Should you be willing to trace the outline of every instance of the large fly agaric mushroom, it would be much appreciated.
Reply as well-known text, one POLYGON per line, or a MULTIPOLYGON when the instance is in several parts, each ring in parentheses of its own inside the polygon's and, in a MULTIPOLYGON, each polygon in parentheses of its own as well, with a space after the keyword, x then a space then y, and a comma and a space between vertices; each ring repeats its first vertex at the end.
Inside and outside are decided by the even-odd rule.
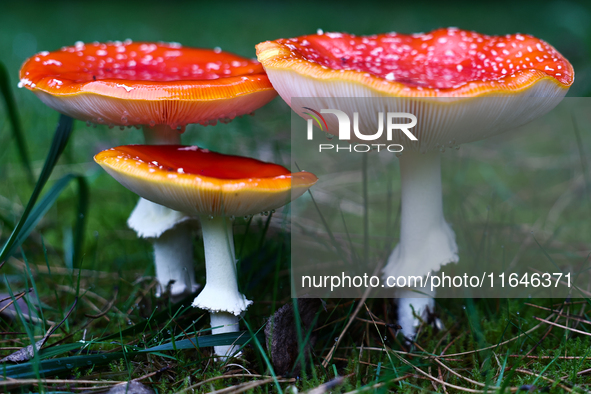
MULTIPOLYGON (((419 119, 412 131, 419 141, 408 141, 402 133, 394 136, 392 143, 401 143, 405 149, 400 157, 402 200, 400 244, 393 251, 384 270, 385 276, 426 274, 446 263, 459 261, 454 231, 446 222, 443 215, 440 167, 440 152, 463 143, 480 140, 526 123, 554 108, 564 96, 573 82, 574 72, 569 62, 549 44, 529 35, 489 36, 453 28, 411 35, 389 33, 364 37, 338 33, 323 33, 257 44, 257 55, 278 94, 290 105, 293 97, 307 97, 306 107, 340 109, 347 113, 359 112, 360 122, 373 134, 378 127, 377 112, 411 112, 419 119), (364 106, 352 107, 351 100, 338 100, 343 97, 379 98, 368 100, 364 106)), ((434 305, 432 299, 412 299, 414 291, 407 289, 399 292, 399 323, 405 336, 413 337, 418 320, 413 316, 411 304, 419 316, 434 305)), ((339 130, 335 117, 325 116, 329 130, 339 130)), ((303 117, 305 108, 291 108, 303 117)))
MULTIPOLYGON (((131 145, 116 147, 95 155, 95 161, 125 187, 146 199, 175 210, 200 217, 202 227, 206 265, 206 286, 194 301, 193 306, 210 311, 213 333, 237 332, 239 316, 252 303, 238 290, 231 217, 270 211, 280 207, 300 196, 317 181, 316 176, 308 172, 291 173, 282 166, 244 157, 224 155, 193 146, 172 146, 131 145)), ((217 346, 214 352, 220 356, 232 355, 236 349, 232 346, 217 346)))
MULTIPOLYGON (((187 124, 198 123, 203 125, 214 124, 219 120, 228 121, 240 115, 250 113, 273 99, 276 94, 259 62, 218 50, 188 48, 176 43, 152 43, 127 41, 86 44, 81 42, 54 52, 41 52, 27 60, 21 68, 19 85, 32 91, 48 106, 62 113, 84 121, 112 126, 142 126, 147 144, 180 144, 180 136, 187 124)), ((185 215, 141 199, 127 222, 129 226, 137 232, 139 236, 153 239, 156 272, 160 285, 160 291, 172 281, 171 296, 178 298, 195 290, 190 229, 185 215)))

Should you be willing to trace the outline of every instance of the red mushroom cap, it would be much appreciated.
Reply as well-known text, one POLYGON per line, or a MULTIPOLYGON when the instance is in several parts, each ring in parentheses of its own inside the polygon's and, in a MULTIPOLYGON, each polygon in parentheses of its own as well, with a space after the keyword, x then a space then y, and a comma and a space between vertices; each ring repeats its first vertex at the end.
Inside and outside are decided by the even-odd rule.
MULTIPOLYGON (((307 109, 339 109, 353 118, 353 112, 357 112, 365 133, 374 133, 378 126, 378 112, 410 112, 417 117, 417 124, 411 131, 418 141, 410 141, 403 133, 395 133, 391 138, 384 133, 376 143, 400 143, 407 149, 424 152, 482 139, 522 125, 554 108, 562 99, 574 81, 574 71, 569 62, 548 43, 528 35, 490 36, 449 27, 425 33, 407 35, 392 33, 369 36, 358 36, 342 33, 324 33, 264 42, 257 45, 257 55, 279 95, 302 117, 309 118, 307 109), (291 98, 303 98, 294 105, 291 98), (361 104, 360 98, 367 100, 361 104)), ((335 115, 324 116, 329 134, 340 130, 335 115)))
POLYGON ((262 67, 258 62, 218 50, 189 48, 173 43, 161 43, 133 42, 129 41, 87 44, 81 43, 53 52, 41 52, 26 61, 20 71, 20 84, 36 93, 47 105, 74 118, 115 125, 164 124, 174 127, 194 123, 206 124, 210 121, 227 118, 232 119, 236 116, 251 112, 265 104, 276 95, 262 67))
POLYGON ((99 164, 112 176, 127 188, 144 198, 159 204, 188 214, 222 216, 238 216, 254 214, 278 208, 301 195, 317 181, 317 176, 308 172, 292 173, 282 166, 244 157, 220 154, 193 146, 169 145, 126 145, 103 151, 95 156, 95 161, 99 164))
POLYGON ((461 97, 520 91, 541 80, 548 80, 563 88, 568 88, 574 80, 574 71, 569 62, 549 44, 529 35, 516 34, 503 36, 491 36, 449 27, 425 33, 407 35, 395 33, 388 33, 370 36, 359 36, 343 33, 326 33, 264 42, 257 45, 257 55, 266 70, 291 70, 303 76, 326 81, 346 81, 366 86, 378 94, 409 97, 461 97))

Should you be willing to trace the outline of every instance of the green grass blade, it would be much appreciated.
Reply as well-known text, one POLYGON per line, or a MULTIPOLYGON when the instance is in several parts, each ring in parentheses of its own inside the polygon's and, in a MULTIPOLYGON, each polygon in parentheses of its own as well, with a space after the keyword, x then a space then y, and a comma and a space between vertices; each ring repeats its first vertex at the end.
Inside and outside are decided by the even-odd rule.
MULTIPOLYGON (((349 263, 351 261, 345 256, 347 256, 342 249, 339 243, 336 239, 332 231, 320 209, 311 191, 309 188, 307 192, 310 197, 312 202, 325 229, 332 245, 336 253, 341 260, 341 261, 345 263, 349 263)), ((299 171, 301 171, 296 162, 295 164, 299 171)))
POLYGON ((580 132, 576 118, 572 115, 573 130, 575 135, 576 143, 578 151, 581 168, 583 174, 583 178, 585 182, 585 188, 584 188, 586 195, 585 201, 588 201, 589 196, 591 192, 591 178, 587 164, 587 158, 584 151, 584 144, 582 140, 580 132))
MULTIPOLYGON (((55 202, 63 190, 64 190, 71 180, 82 178, 79 175, 69 174, 56 182, 49 191, 45 194, 41 200, 28 215, 27 219, 20 229, 20 230, 14 237, 10 236, 13 242, 10 244, 10 248, 3 250, 2 255, 7 257, 13 254, 16 250, 29 235, 38 223, 55 202)), ((82 227, 84 225, 83 218, 78 218, 76 226, 82 227)), ((87 193, 84 197, 80 192, 80 198, 88 198, 87 193)), ((77 242, 81 243, 83 239, 79 239, 77 242)), ((79 185, 85 184, 84 182, 80 182, 79 185)), ((80 237, 77 233, 76 238, 80 237)))
POLYGON ((86 343, 78 342, 62 344, 61 345, 44 348, 39 351, 39 355, 41 359, 49 359, 69 352, 73 352, 78 350, 84 347, 86 343))
POLYGON ((268 357, 260 341, 257 337, 255 333, 251 328, 247 321, 244 318, 243 321, 251 335, 254 340, 256 347, 259 351, 260 355, 262 356, 269 371, 269 372, 273 378, 276 390, 281 394, 284 394, 279 383, 271 362, 268 357))
POLYGON ((30 183, 34 184, 34 178, 22 127, 11 87, 8 73, 3 63, 0 61, 0 91, 3 97, 11 126, 18 150, 21 162, 26 171, 27 177, 30 183))
MULTIPOLYGON (((93 365, 105 364, 123 357, 123 352, 91 355, 83 355, 39 361, 39 375, 46 377, 60 374, 79 367, 89 367, 93 365)), ((4 378, 23 379, 36 378, 31 361, 26 363, 6 366, 2 368, 2 375, 4 378)))
POLYGON ((196 346, 201 347, 207 347, 231 345, 241 345, 245 344, 253 338, 249 332, 245 331, 234 332, 211 335, 197 337, 197 338, 186 339, 167 343, 146 349, 145 349, 140 352, 171 351, 175 350, 194 349, 196 346))
POLYGON ((65 115, 61 115, 52 143, 50 150, 38 180, 21 218, 11 234, 8 240, 0 252, 0 262, 6 260, 16 248, 14 246, 18 239, 22 239, 23 228, 27 222, 29 217, 35 206, 35 204, 53 169, 66 145, 72 130, 73 120, 65 115))
POLYGON ((265 222, 265 224, 262 232, 260 238, 258 249, 259 253, 262 250, 264 242, 265 242, 267 232, 268 232, 269 225, 272 218, 273 214, 274 213, 270 212, 265 222))
MULTIPOLYGON (((178 350, 193 349, 197 346, 201 348, 205 347, 222 346, 235 344, 240 346, 248 343, 252 338, 251 334, 245 331, 236 332, 194 337, 189 339, 177 340, 174 343, 170 342, 137 351, 140 353, 149 353, 178 350)), ((87 343, 78 342, 45 348, 40 351, 40 356, 45 359, 50 357, 54 357, 65 353, 77 350, 87 345, 87 343)), ((100 343, 105 341, 100 340, 93 343, 100 343)))
POLYGON ((28 362, 31 364, 30 371, 32 377, 39 378, 39 371, 38 367, 39 361, 39 354, 35 346, 34 328, 23 316, 23 314, 19 305, 15 298, 14 294, 8 281, 5 274, 4 276, 4 280, 6 288, 7 289, 18 317, 27 335, 31 345, 33 345, 33 356, 32 358, 33 362, 28 362))
POLYGON ((82 266, 83 254, 83 247, 88 209, 88 203, 89 199, 88 186, 86 179, 79 175, 76 179, 78 183, 78 202, 76 216, 76 221, 74 229, 73 258, 74 268, 79 268, 82 266))
MULTIPOLYGON (((38 367, 39 375, 46 377, 58 375, 72 370, 75 368, 87 368, 94 365, 106 364, 125 357, 132 357, 140 353, 155 353, 174 350, 173 343, 169 343, 138 351, 133 351, 119 352, 100 354, 90 354, 42 360, 37 363, 38 367)), ((253 338, 247 331, 233 333, 227 333, 200 337, 176 341, 175 344, 177 350, 190 349, 194 349, 196 344, 200 347, 204 347, 235 344, 240 345, 245 344, 253 338)), ((28 362, 23 364, 13 365, 5 365, 0 368, 0 376, 6 378, 19 379, 36 378, 33 362, 28 362)), ((76 346, 81 347, 85 345, 79 343, 77 344, 67 344, 41 351, 39 355, 45 358, 49 356, 71 351, 76 350, 76 346)))
MULTIPOLYGON (((25 273, 26 277, 26 281, 31 283, 37 303, 38 307, 37 309, 42 322, 42 330, 46 331, 45 319, 43 312, 43 305, 40 298, 38 289, 36 283, 35 278, 32 272, 27 258, 26 257, 25 253, 22 253, 24 263, 26 269, 25 273)), ((26 297, 24 297, 30 312, 36 309, 30 304, 30 300, 26 297)), ((26 288, 28 286, 28 282, 27 284, 26 288)))

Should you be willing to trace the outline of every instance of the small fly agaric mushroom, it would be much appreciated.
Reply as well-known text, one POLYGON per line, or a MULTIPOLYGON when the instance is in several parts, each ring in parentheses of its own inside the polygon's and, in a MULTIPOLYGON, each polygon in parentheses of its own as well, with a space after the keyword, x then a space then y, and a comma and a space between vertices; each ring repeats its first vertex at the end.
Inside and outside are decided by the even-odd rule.
MULTIPOLYGON (((41 52, 27 60, 21 68, 19 86, 30 89, 48 106, 64 114, 84 121, 114 126, 143 127, 146 144, 180 144, 180 136, 187 124, 196 123, 204 125, 215 124, 217 120, 228 121, 240 115, 250 113, 277 96, 259 63, 219 50, 188 48, 176 43, 152 43, 127 41, 86 44, 81 42, 54 52, 41 52)), ((193 268, 190 228, 185 215, 140 199, 127 224, 142 237, 153 239, 156 273, 160 286, 158 293, 172 281, 171 294, 174 299, 196 290, 193 268)))
MULTIPOLYGON (((342 109, 345 113, 359 112, 360 122, 372 132, 379 128, 377 112, 413 112, 418 121, 412 132, 419 141, 409 141, 402 133, 393 136, 393 143, 404 144, 404 151, 400 157, 402 200, 400 244, 393 251, 384 270, 385 276, 426 274, 446 263, 458 261, 458 250, 453 231, 443 216, 440 165, 440 152, 463 143, 480 140, 524 124, 554 108, 564 96, 574 80, 574 71, 569 62, 549 44, 529 35, 490 36, 454 28, 410 35, 390 33, 363 37, 340 33, 323 33, 257 44, 257 55, 279 95, 290 105, 293 97, 306 97, 306 107, 342 109), (379 98, 365 102, 364 106, 352 108, 351 101, 338 100, 343 97, 379 98)), ((412 299, 414 291, 407 289, 399 292, 399 323, 405 336, 413 337, 418 320, 413 316, 411 304, 419 316, 434 305, 433 299, 412 299)), ((325 116, 329 130, 339 130, 335 117, 325 116)), ((291 108, 303 117, 305 108, 291 108)))
MULTIPOLYGON (((193 306, 210 311, 211 325, 214 333, 237 332, 239 316, 251 303, 238 289, 235 257, 231 218, 269 211, 280 207, 300 196, 317 181, 316 176, 308 172, 291 173, 282 166, 244 157, 224 155, 193 146, 172 146, 131 145, 116 147, 95 155, 95 161, 125 187, 146 199, 175 210, 200 217, 202 227, 206 265, 206 286, 194 301, 193 306)), ((215 353, 220 356, 229 356, 237 350, 232 346, 216 346, 215 353)))

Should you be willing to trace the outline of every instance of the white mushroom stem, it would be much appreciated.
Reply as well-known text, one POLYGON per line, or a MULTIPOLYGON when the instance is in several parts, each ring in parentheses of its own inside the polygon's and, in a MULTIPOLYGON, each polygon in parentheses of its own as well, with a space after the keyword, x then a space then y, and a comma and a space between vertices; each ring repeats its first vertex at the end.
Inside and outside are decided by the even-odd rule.
POLYGON ((193 264, 193 249, 190 224, 186 222, 182 222, 164 233, 159 237, 153 238, 154 258, 156 275, 160 285, 160 291, 165 290, 165 286, 172 282, 170 288, 170 292, 173 302, 180 300, 183 296, 190 294, 197 290, 197 286, 195 282, 195 276, 193 264))
MULTIPOLYGON (((206 268, 206 283, 205 287, 192 304, 195 307, 211 311, 211 327, 223 326, 212 330, 213 334, 239 331, 239 320, 241 313, 245 311, 252 302, 245 297, 238 289, 235 255, 232 228, 232 223, 228 217, 214 217, 200 216, 203 236, 206 268)), ((231 356, 238 350, 237 346, 215 346, 215 354, 219 356, 231 356)))
MULTIPOLYGON (((400 332, 408 339, 413 340, 416 333, 416 328, 420 325, 421 319, 426 322, 429 313, 434 311, 435 301, 432 297, 435 296, 435 292, 433 291, 430 297, 417 298, 415 292, 409 288, 402 288, 397 291, 398 301, 398 319, 397 323, 401 326, 400 332)), ((427 289, 420 289, 419 291, 429 294, 427 289)))
MULTIPOLYGON (((407 276, 426 275, 431 271, 436 271, 444 264, 458 261, 457 246, 454 232, 444 218, 442 206, 441 171, 441 160, 439 152, 422 153, 405 151, 400 157, 401 181, 401 225, 400 242, 393 251, 384 270, 384 276, 407 276)), ((413 313, 409 305, 413 305, 416 314, 421 317, 428 307, 432 308, 434 300, 427 298, 410 300, 402 298, 399 302, 399 317, 403 317, 399 323, 402 327, 402 332, 406 337, 413 338, 416 331, 417 320, 408 318, 413 313)), ((409 290, 400 292, 398 297, 409 297, 409 290)), ((424 292, 425 288, 417 290, 424 292)))
POLYGON ((146 144, 151 145, 181 145, 181 130, 174 129, 167 125, 156 125, 152 127, 146 126, 143 127, 143 131, 145 139, 146 144))
MULTIPOLYGON (((186 222, 188 218, 186 215, 162 206, 140 198, 138 204, 128 220, 128 225, 135 230, 138 236, 151 239, 154 249, 154 260, 157 279, 159 283, 156 294, 160 296, 171 282, 173 282, 170 288, 171 301, 175 302, 192 293, 198 289, 195 279, 193 260, 192 235, 190 225, 186 222)), ((146 143, 152 145, 173 145, 180 144, 180 131, 165 125, 157 125, 152 127, 145 126, 143 130, 146 143)))
MULTIPOLYGON (((210 312, 210 324, 212 328, 212 334, 218 334, 234 332, 238 332, 239 328, 238 317, 228 312, 210 312)), ((214 353, 218 356, 224 359, 233 355, 239 350, 239 346, 229 345, 224 346, 214 346, 214 353)))

